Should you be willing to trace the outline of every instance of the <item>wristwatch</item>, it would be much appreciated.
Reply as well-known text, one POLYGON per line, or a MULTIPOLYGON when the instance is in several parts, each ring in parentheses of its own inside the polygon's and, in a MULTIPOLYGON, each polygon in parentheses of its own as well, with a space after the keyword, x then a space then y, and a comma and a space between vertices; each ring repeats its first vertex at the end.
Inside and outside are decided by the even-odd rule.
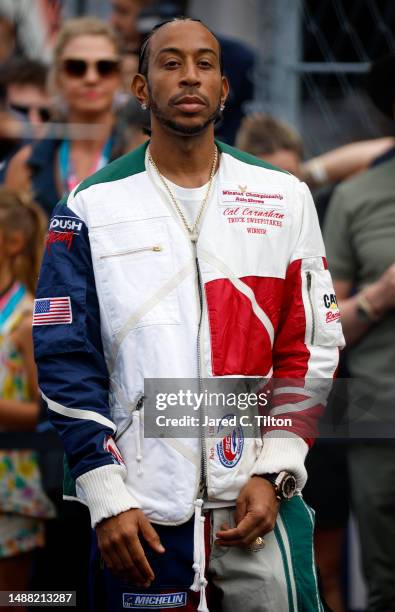
POLYGON ((294 496, 296 492, 297 484, 295 476, 286 471, 282 471, 278 473, 263 474, 259 476, 270 482, 273 486, 275 490, 276 496, 279 501, 284 500, 290 500, 294 496))

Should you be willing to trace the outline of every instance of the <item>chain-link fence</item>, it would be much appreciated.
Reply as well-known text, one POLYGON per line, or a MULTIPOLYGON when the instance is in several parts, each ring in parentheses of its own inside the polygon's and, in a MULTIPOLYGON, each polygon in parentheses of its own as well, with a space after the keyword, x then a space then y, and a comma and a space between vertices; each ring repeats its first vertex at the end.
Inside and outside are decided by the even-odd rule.
MULTIPOLYGON (((307 156, 323 152, 338 145, 360 139, 392 134, 394 130, 393 125, 378 113, 368 98, 363 84, 371 61, 395 50, 395 0, 226 0, 227 15, 239 15, 238 2, 243 3, 246 24, 239 23, 241 31, 251 20, 251 14, 256 14, 256 35, 251 31, 251 44, 258 42, 259 60, 255 74, 256 98, 250 109, 262 109, 295 125, 302 132, 307 156)), ((64 16, 93 12, 103 17, 108 15, 110 3, 105 0, 68 0, 63 5, 64 16)), ((202 0, 197 3, 190 0, 190 8, 211 26, 212 6, 210 2, 202 0)), ((224 3, 218 2, 218 12, 223 13, 224 3)))
POLYGON ((257 23, 261 33, 259 55, 260 59, 255 77, 257 86, 256 105, 297 125, 302 133, 308 155, 322 152, 334 146, 355 140, 393 133, 393 125, 378 113, 369 100, 365 91, 364 81, 371 61, 395 51, 395 2, 391 0, 298 0, 266 0, 257 4, 257 23))

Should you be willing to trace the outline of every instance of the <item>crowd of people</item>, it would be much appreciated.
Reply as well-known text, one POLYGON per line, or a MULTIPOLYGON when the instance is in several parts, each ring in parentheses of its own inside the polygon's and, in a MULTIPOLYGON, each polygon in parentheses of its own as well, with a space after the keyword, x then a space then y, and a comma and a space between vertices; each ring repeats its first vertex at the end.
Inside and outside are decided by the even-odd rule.
MULTIPOLYGON (((229 95, 216 118, 216 138, 297 177, 313 190, 319 221, 323 231, 329 269, 332 275, 347 344, 340 363, 340 375, 351 379, 344 405, 355 440, 317 441, 306 461, 309 478, 303 496, 316 513, 315 550, 323 597, 333 612, 346 610, 344 578, 345 537, 351 506, 356 516, 361 536, 362 564, 368 590, 369 612, 395 610, 395 565, 393 512, 395 508, 393 402, 395 387, 393 371, 394 350, 395 265, 393 243, 395 237, 394 180, 395 139, 391 136, 352 143, 306 161, 301 136, 281 119, 260 113, 246 115, 246 102, 253 98, 253 51, 238 42, 218 36, 222 49, 223 70, 231 85, 229 95)), ((150 109, 130 95, 132 77, 142 68, 139 50, 152 26, 178 14, 180 6, 169 12, 168 4, 146 0, 114 0, 108 23, 90 15, 61 21, 59 13, 51 11, 47 34, 26 43, 30 30, 22 1, 20 13, 9 3, 0 1, 0 364, 0 427, 3 432, 32 431, 32 437, 38 423, 46 420, 45 406, 39 396, 31 330, 34 295, 42 254, 66 234, 47 233, 47 226, 57 203, 71 193, 84 179, 146 142, 150 136, 150 109)), ((63 453, 56 448, 50 456, 50 466, 35 449, 0 450, 0 590, 78 590, 78 610, 88 610, 88 574, 91 532, 88 509, 74 501, 62 501, 63 453)), ((395 100, 391 83, 395 65, 395 55, 375 63, 369 74, 368 91, 375 105, 392 120, 395 100)), ((339 408, 333 396, 326 407, 326 415, 339 408)))

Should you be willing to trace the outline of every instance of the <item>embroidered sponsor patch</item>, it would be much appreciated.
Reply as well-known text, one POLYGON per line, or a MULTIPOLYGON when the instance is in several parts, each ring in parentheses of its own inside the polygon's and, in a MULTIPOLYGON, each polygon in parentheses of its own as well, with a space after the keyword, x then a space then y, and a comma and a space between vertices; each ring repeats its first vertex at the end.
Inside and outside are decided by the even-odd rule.
MULTIPOLYGON (((233 468, 239 461, 243 452, 244 442, 244 434, 241 426, 237 426, 233 431, 216 444, 216 451, 221 464, 228 468, 233 468)), ((221 421, 227 420, 234 415, 225 415, 221 421)), ((223 428, 223 424, 220 424, 217 430, 219 434, 223 428)))
POLYGON ((327 309, 337 309, 338 307, 337 299, 335 294, 333 293, 324 293, 323 296, 323 300, 324 304, 327 309))
POLYGON ((235 203, 243 206, 274 207, 276 208, 284 206, 285 196, 283 190, 274 186, 270 186, 270 188, 266 189, 261 186, 257 187, 246 184, 222 183, 220 186, 220 195, 219 200, 221 205, 227 205, 230 203, 235 203))
POLYGON ((108 452, 112 455, 114 463, 125 465, 124 459, 123 458, 114 440, 110 435, 106 435, 104 439, 103 446, 104 450, 108 452))
POLYGON ((64 232, 49 231, 46 238, 46 246, 49 253, 51 252, 51 245, 55 243, 62 243, 66 245, 68 250, 71 248, 74 236, 73 232, 70 231, 64 232))
MULTIPOLYGON (((310 295, 313 320, 312 321, 313 327, 311 337, 311 342, 316 345, 331 346, 344 346, 344 339, 341 324, 341 314, 339 310, 329 271, 325 269, 318 271, 306 271, 307 292, 310 295)), ((307 301, 308 303, 308 296, 306 296, 307 301)))
POLYGON ((321 302, 324 306, 325 318, 325 323, 328 324, 336 322, 340 320, 340 314, 337 301, 336 294, 327 292, 329 293, 324 293, 321 297, 321 302))
POLYGON ((326 315, 326 322, 327 324, 330 323, 340 320, 340 316, 341 316, 339 311, 335 312, 327 312, 326 315))
POLYGON ((74 237, 79 235, 83 226, 83 222, 76 217, 60 216, 57 215, 52 218, 50 224, 46 240, 46 246, 50 254, 51 245, 55 243, 61 243, 66 245, 69 251, 73 243, 74 237))
POLYGON ((187 592, 177 592, 175 593, 156 594, 152 593, 123 593, 123 608, 132 609, 140 609, 144 608, 157 609, 171 609, 183 607, 187 604, 187 592))
POLYGON ((66 231, 64 232, 71 231, 77 234, 81 231, 83 226, 83 222, 77 217, 61 216, 55 215, 52 219, 50 223, 49 229, 59 231, 66 231))
POLYGON ((340 319, 340 313, 338 307, 337 299, 335 293, 324 293, 323 296, 323 302, 326 309, 325 322, 328 324, 336 321, 340 319))
POLYGON ((52 297, 36 299, 34 303, 33 320, 33 326, 44 325, 71 324, 72 322, 72 311, 70 297, 66 296, 67 297, 52 297))
POLYGON ((228 224, 239 224, 239 227, 244 227, 245 231, 250 234, 263 234, 270 233, 272 229, 283 228, 286 220, 285 215, 285 208, 261 207, 257 207, 245 205, 227 206, 222 210, 223 217, 225 217, 228 224))

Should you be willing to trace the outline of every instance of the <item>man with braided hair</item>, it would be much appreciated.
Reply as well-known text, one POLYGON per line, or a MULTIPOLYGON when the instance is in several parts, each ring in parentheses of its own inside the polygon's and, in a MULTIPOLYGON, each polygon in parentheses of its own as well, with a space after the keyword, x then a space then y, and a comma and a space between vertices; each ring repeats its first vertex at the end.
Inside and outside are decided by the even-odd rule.
POLYGON ((323 610, 317 587, 312 549, 313 517, 299 494, 306 480, 304 461, 323 399, 317 400, 309 390, 310 378, 333 378, 343 340, 340 323, 332 307, 328 318, 325 297, 333 292, 314 206, 308 189, 295 178, 214 139, 214 123, 224 110, 229 86, 222 73, 221 50, 217 39, 201 22, 181 18, 158 26, 141 49, 139 71, 132 83, 134 96, 151 114, 151 141, 88 178, 54 212, 52 231, 73 233, 72 244, 53 239, 41 272, 37 301, 62 297, 66 324, 35 326, 36 353, 41 386, 53 422, 63 438, 70 471, 68 494, 88 504, 104 569, 100 570, 105 594, 92 608, 113 611, 126 609, 273 612, 323 610), (253 439, 240 427, 224 439, 143 437, 145 379, 272 377, 280 379, 272 405, 272 415, 280 414, 291 425, 282 430, 271 425, 253 439), (297 379, 299 388, 290 390, 284 379, 297 379), (215 585, 215 601, 209 587, 215 585))

